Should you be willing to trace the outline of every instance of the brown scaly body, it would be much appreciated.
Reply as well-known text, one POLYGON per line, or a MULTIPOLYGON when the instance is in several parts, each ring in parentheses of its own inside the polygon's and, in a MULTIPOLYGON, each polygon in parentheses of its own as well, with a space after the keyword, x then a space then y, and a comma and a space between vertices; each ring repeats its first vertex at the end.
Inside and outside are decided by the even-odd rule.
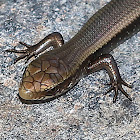
POLYGON ((68 90, 73 86, 79 81, 81 77, 85 76, 90 73, 94 72, 101 69, 106 69, 110 77, 110 87, 109 91, 114 90, 115 94, 113 101, 115 102, 118 94, 119 89, 127 98, 131 100, 130 96, 123 90, 122 85, 126 86, 131 87, 131 86, 124 82, 121 77, 119 71, 115 62, 111 55, 106 55, 100 56, 103 54, 109 53, 113 47, 112 48, 112 44, 115 46, 118 40, 120 43, 120 36, 124 41, 127 35, 123 32, 131 32, 132 35, 140 30, 140 0, 113 0, 95 14, 94 14, 82 28, 71 40, 64 44, 63 38, 60 34, 56 32, 49 35, 37 44, 33 46, 30 46, 24 43, 20 43, 27 47, 27 49, 18 51, 14 49, 8 50, 9 52, 22 53, 24 54, 15 60, 17 61, 27 56, 27 60, 36 55, 41 54, 40 56, 29 64, 26 69, 19 89, 19 93, 20 97, 26 100, 43 100, 59 96, 68 90), (46 48, 48 48, 51 46, 55 47, 52 51, 45 52, 46 48))

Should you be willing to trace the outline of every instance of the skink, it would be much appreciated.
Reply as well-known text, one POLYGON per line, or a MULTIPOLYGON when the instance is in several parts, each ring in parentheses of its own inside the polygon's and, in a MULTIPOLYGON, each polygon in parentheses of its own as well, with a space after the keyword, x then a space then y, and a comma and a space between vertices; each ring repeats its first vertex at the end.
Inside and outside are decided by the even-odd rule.
POLYGON ((22 99, 27 100, 48 100, 53 99, 61 95, 67 91, 71 88, 83 77, 89 74, 101 69, 105 69, 108 73, 110 78, 109 88, 108 92, 114 90, 115 94, 112 102, 116 102, 117 96, 119 91, 125 95, 129 100, 132 100, 130 96, 126 93, 122 87, 122 85, 129 87, 132 85, 127 84, 121 77, 115 61, 112 56, 108 53, 118 45, 123 42, 129 37, 140 30, 140 0, 113 0, 102 8, 90 18, 87 22, 75 36, 67 42, 65 44, 61 34, 57 32, 50 34, 38 43, 32 46, 25 44, 27 43, 20 42, 20 44, 24 45, 28 48, 24 50, 9 49, 8 52, 23 53, 22 55, 15 60, 15 63, 21 59, 26 57, 27 60, 34 56, 39 56, 29 64, 25 70, 19 89, 19 95, 22 99), (48 51, 45 50, 51 46, 55 49, 48 51))

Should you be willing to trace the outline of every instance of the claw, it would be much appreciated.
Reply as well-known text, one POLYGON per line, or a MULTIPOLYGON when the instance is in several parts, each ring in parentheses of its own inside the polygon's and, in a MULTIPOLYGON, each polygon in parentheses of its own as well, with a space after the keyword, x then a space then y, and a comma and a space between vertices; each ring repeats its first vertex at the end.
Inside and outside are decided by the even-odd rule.
POLYGON ((119 89, 131 102, 132 100, 132 99, 124 90, 120 85, 119 89))
POLYGON ((20 60, 26 57, 27 55, 28 57, 28 54, 24 54, 20 56, 14 60, 14 64, 20 60))
POLYGON ((110 87, 106 93, 105 94, 105 95, 112 91, 114 88, 115 87, 110 87))
POLYGON ((113 98, 113 103, 115 103, 118 95, 118 88, 116 86, 115 90, 115 94, 113 98))
POLYGON ((27 53, 27 51, 30 46, 31 48, 31 46, 25 43, 21 42, 19 42, 20 44, 26 46, 27 48, 27 49, 21 50, 16 50, 15 48, 13 49, 9 49, 4 51, 8 52, 21 53, 27 53))
POLYGON ((26 46, 28 48, 32 47, 30 46, 32 45, 29 45, 23 42, 19 42, 20 44, 26 46))
POLYGON ((26 64, 29 60, 29 59, 33 57, 34 56, 36 55, 33 53, 29 55, 27 55, 25 62, 26 64))
MULTIPOLYGON (((113 90, 115 91, 115 94, 113 98, 113 103, 115 103, 118 95, 118 91, 120 90, 131 102, 132 100, 132 98, 126 93, 122 87, 122 84, 130 88, 132 88, 132 85, 130 85, 125 82, 121 79, 122 80, 117 80, 120 82, 113 82, 112 80, 111 85, 111 86, 107 92, 106 91, 105 95, 113 90)), ((109 83, 108 85, 110 85, 109 83)))
POLYGON ((19 42, 20 44, 25 46, 28 48, 24 50, 16 50, 15 48, 13 49, 4 50, 7 52, 21 53, 23 53, 23 54, 14 60, 14 64, 20 60, 26 57, 27 57, 27 62, 33 55, 34 54, 29 54, 28 49, 29 51, 29 47, 31 47, 31 46, 25 43, 21 42, 19 42))
POLYGON ((130 88, 131 88, 133 87, 134 86, 127 83, 123 80, 121 78, 121 83, 126 86, 130 88))
POLYGON ((26 53, 28 51, 26 50, 19 50, 13 49, 9 49, 4 51, 9 52, 20 53, 26 53))

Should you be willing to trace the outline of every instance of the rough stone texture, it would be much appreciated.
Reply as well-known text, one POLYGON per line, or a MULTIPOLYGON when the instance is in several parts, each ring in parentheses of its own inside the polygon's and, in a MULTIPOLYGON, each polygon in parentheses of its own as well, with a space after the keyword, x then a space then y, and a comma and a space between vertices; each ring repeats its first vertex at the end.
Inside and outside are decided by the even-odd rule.
POLYGON ((23 73, 25 66, 24 59, 14 65, 12 63, 14 58, 18 56, 17 54, 5 53, 4 50, 15 47, 19 48, 23 47, 17 43, 22 40, 28 44, 35 44, 48 34, 52 32, 57 31, 63 34, 65 41, 69 40, 87 20, 91 15, 110 0, 73 0, 75 1, 67 0, 32 0, 34 1, 26 0, 5 0, 0 2, 0 84, 0 139, 14 140, 29 139, 67 140, 90 140, 94 139, 96 140, 100 139, 109 140, 136 140, 140 139, 140 59, 140 32, 114 50, 112 53, 116 60, 123 78, 134 85, 133 89, 125 88, 133 99, 133 102, 128 101, 123 95, 119 95, 117 103, 113 104, 112 102, 113 92, 105 96, 104 94, 107 89, 106 83, 108 79, 108 75, 103 71, 98 72, 88 76, 80 81, 77 86, 64 95, 57 99, 47 103, 27 105, 28 104, 22 104, 17 95, 18 93, 18 85, 23 73))

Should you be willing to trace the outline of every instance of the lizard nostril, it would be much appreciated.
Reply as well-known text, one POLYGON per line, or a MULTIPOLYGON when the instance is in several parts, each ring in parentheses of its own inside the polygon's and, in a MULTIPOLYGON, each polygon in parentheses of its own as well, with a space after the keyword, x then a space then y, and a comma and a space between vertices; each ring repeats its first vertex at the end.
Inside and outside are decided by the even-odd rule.
POLYGON ((28 100, 32 100, 33 98, 33 92, 29 91, 30 90, 25 90, 23 86, 22 85, 19 89, 19 96, 23 99, 28 100))

